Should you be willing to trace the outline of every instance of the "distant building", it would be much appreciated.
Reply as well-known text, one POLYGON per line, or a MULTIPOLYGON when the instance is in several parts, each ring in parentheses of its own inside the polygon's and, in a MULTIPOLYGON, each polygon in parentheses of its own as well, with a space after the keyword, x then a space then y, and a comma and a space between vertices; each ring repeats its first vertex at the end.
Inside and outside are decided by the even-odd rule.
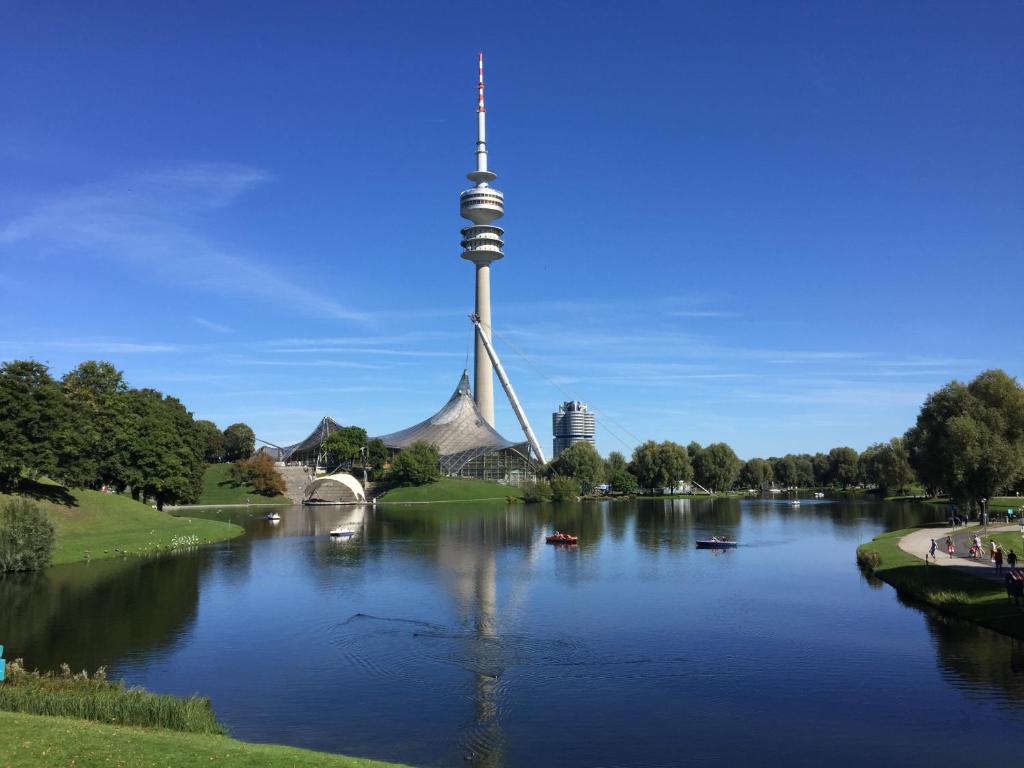
POLYGON ((559 406, 559 410, 552 414, 553 434, 553 458, 557 458, 564 450, 574 443, 585 442, 595 445, 595 415, 588 411, 587 405, 579 401, 567 401, 559 406))

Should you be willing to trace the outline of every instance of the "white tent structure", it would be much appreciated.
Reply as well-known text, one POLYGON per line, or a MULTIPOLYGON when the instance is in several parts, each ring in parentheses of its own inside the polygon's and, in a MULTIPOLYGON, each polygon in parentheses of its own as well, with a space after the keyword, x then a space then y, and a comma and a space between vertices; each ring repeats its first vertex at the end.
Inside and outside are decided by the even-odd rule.
POLYGON ((360 482, 350 474, 344 473, 338 473, 318 478, 305 489, 303 503, 312 505, 323 504, 354 504, 365 503, 366 499, 365 492, 360 482))

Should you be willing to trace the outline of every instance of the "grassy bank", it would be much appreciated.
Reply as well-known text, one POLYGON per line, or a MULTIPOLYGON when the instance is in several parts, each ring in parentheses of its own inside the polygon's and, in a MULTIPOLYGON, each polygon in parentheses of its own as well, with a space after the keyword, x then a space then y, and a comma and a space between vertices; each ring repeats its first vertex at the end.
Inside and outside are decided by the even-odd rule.
POLYGON ((27 483, 22 486, 24 494, 36 499, 43 505, 56 528, 57 538, 52 565, 131 554, 149 554, 232 538, 242 533, 242 527, 229 523, 197 519, 173 517, 123 495, 76 489, 69 490, 52 483, 27 483))
POLYGON ((57 766, 87 766, 108 765, 126 768, 148 768, 152 766, 229 765, 238 768, 386 768, 394 764, 315 752, 287 747, 245 743, 222 736, 128 727, 67 718, 0 712, 0 765, 24 768, 53 768, 57 766))
POLYGON ((0 686, 0 710, 30 714, 69 717, 120 725, 161 728, 189 732, 222 735, 227 732, 216 719, 208 699, 196 696, 185 698, 154 694, 141 689, 127 689, 122 682, 108 682, 102 669, 90 677, 85 672, 74 674, 65 664, 59 673, 43 673, 26 671, 18 660, 8 664, 7 679, 0 686))
POLYGON ((914 529, 906 529, 883 534, 857 548, 857 560, 865 570, 894 587, 902 595, 925 603, 939 610, 971 621, 988 628, 1024 640, 1024 611, 1010 604, 1002 583, 969 575, 953 569, 926 565, 924 561, 899 549, 898 540, 914 529))
POLYGON ((481 501, 496 502, 506 502, 509 497, 522 498, 522 490, 517 487, 483 481, 453 478, 442 478, 434 482, 421 486, 396 487, 377 499, 381 502, 402 503, 477 502, 481 501))
POLYGON ((230 463, 210 464, 204 473, 203 482, 203 488, 197 504, 239 504, 254 503, 265 504, 269 503, 292 504, 291 500, 287 496, 280 494, 270 497, 257 494, 249 484, 235 485, 229 478, 230 463))

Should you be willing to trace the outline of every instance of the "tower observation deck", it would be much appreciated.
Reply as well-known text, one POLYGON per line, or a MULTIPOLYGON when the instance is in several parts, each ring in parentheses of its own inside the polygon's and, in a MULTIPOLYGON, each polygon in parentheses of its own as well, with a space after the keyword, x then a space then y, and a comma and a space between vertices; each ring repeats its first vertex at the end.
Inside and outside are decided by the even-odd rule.
MULTIPOLYGON (((461 229, 462 258, 472 261, 476 267, 476 291, 475 312, 483 332, 489 341, 491 337, 490 281, 490 263, 503 257, 503 229, 491 223, 504 216, 504 198, 500 191, 490 185, 498 176, 488 169, 488 159, 486 143, 486 115, 484 100, 483 54, 479 54, 479 62, 476 158, 476 168, 466 175, 476 185, 460 194, 460 216, 473 223, 461 229)), ((494 423, 493 367, 482 340, 477 338, 475 342, 474 363, 474 391, 476 403, 482 417, 493 427, 494 423)))

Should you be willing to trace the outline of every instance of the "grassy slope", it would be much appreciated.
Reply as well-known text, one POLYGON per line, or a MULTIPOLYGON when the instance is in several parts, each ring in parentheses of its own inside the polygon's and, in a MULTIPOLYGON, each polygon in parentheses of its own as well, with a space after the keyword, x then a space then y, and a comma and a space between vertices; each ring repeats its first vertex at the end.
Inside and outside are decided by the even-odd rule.
MULTIPOLYGON (((232 538, 242 533, 241 527, 223 522, 173 517, 123 495, 76 489, 65 492, 61 489, 61 494, 68 494, 67 504, 41 500, 57 530, 57 540, 52 565, 84 560, 118 556, 122 551, 131 554, 146 554, 166 549, 172 545, 173 540, 195 535, 201 543, 232 538)), ((49 488, 60 489, 51 484, 49 488)))
POLYGON ((229 765, 241 768, 281 768, 322 766, 326 768, 385 767, 393 764, 278 746, 251 744, 234 740, 227 737, 106 725, 88 721, 35 715, 0 712, 0 767, 49 768, 65 766, 115 765, 130 768, 146 766, 229 765))
POLYGON ((941 610, 1005 634, 1024 639, 1024 611, 1010 604, 1002 583, 976 577, 947 568, 926 565, 924 561, 899 549, 898 541, 912 529, 907 529, 882 534, 858 549, 858 554, 864 551, 876 551, 882 562, 874 571, 875 576, 895 587, 900 593, 915 598, 941 610))
POLYGON ((385 502, 420 503, 428 502, 481 501, 487 500, 504 501, 509 497, 522 497, 521 488, 483 481, 452 478, 442 478, 437 481, 423 486, 393 488, 378 500, 385 502))
POLYGON ((292 504, 291 500, 286 496, 280 494, 273 497, 267 497, 256 494, 250 485, 246 484, 236 487, 228 481, 228 472, 231 465, 227 463, 209 465, 204 475, 203 482, 203 487, 198 504, 235 504, 258 503, 262 504, 271 503, 292 504))

